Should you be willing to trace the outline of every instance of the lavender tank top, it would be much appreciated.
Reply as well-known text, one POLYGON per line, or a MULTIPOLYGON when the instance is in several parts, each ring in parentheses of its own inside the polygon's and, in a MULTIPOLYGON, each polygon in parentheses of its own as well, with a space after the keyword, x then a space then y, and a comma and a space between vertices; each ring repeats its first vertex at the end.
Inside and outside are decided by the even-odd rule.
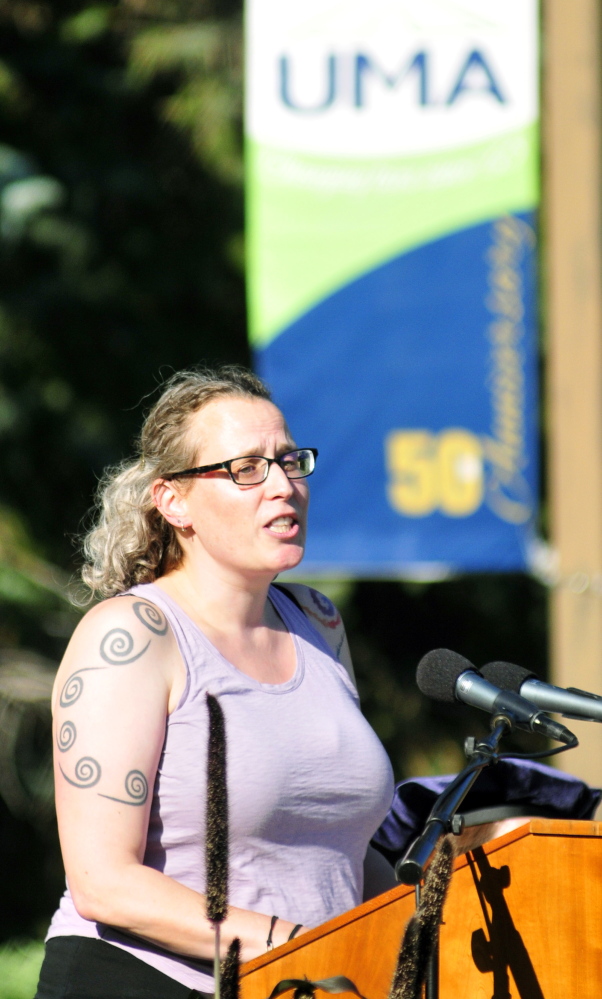
MULTIPOLYGON (((144 583, 128 591, 155 604, 165 615, 175 634, 187 671, 186 686, 179 705, 167 719, 164 745, 156 776, 144 863, 201 893, 205 888, 205 819, 208 719, 205 692, 218 696, 226 721, 230 836, 230 904, 314 927, 361 903, 363 887, 363 861, 369 841, 387 813, 393 796, 393 776, 388 756, 359 709, 357 693, 347 673, 302 611, 282 592, 271 586, 269 598, 294 639, 297 661, 294 677, 284 684, 263 684, 243 674, 224 658, 183 610, 159 586, 144 583)), ((189 960, 77 915, 68 888, 53 919, 47 936, 74 935, 106 939, 193 990, 213 991, 209 962, 189 960)))

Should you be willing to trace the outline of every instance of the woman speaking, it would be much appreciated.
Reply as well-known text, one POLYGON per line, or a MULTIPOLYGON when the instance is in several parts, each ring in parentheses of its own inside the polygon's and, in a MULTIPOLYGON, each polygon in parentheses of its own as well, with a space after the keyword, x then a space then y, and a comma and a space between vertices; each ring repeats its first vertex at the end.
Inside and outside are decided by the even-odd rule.
POLYGON ((136 459, 108 472, 100 486, 97 521, 85 541, 84 580, 95 596, 105 597, 88 612, 75 631, 57 675, 53 698, 56 798, 59 829, 68 887, 50 926, 36 999, 183 999, 212 991, 211 962, 215 937, 205 909, 205 823, 208 716, 206 693, 216 696, 223 710, 227 733, 229 813, 230 907, 221 932, 223 951, 238 936, 244 961, 361 903, 369 840, 388 810, 394 789, 391 768, 382 746, 360 712, 342 622, 331 602, 307 586, 272 586, 275 576, 298 565, 304 553, 310 477, 318 457, 315 448, 297 445, 263 382, 244 369, 227 367, 214 372, 186 371, 172 377, 143 425, 136 459))

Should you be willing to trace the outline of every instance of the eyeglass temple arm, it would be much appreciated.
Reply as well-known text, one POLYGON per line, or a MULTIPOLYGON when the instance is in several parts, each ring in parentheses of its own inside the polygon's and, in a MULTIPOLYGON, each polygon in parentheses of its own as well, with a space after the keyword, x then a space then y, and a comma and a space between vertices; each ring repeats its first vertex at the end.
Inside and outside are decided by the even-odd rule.
POLYGON ((201 466, 176 473, 170 473, 162 478, 168 480, 180 477, 208 472, 228 467, 228 462, 223 462, 221 463, 217 463, 205 466, 201 466))

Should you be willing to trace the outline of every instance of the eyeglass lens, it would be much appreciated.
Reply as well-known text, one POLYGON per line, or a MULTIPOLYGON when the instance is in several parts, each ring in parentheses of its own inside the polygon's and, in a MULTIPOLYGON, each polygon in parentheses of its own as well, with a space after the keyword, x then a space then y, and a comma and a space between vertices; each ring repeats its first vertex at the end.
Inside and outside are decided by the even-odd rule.
MULTIPOLYGON (((263 481, 267 477, 269 462, 263 457, 255 456, 233 460, 230 465, 231 472, 236 483, 243 484, 255 484, 263 481)), ((292 479, 301 478, 309 475, 315 468, 315 459, 311 450, 304 449, 290 452, 277 459, 277 463, 284 471, 288 478, 292 479)))

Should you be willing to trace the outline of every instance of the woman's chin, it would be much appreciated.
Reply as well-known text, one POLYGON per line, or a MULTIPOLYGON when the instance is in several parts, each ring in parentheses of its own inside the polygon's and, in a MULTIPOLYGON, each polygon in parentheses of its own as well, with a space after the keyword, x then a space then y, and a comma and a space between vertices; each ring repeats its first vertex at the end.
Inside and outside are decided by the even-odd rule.
POLYGON ((297 545, 290 544, 282 547, 277 554, 277 557, 274 559, 276 572, 283 572, 289 569, 292 569, 299 565, 303 558, 304 554, 304 545, 297 544, 297 545))

